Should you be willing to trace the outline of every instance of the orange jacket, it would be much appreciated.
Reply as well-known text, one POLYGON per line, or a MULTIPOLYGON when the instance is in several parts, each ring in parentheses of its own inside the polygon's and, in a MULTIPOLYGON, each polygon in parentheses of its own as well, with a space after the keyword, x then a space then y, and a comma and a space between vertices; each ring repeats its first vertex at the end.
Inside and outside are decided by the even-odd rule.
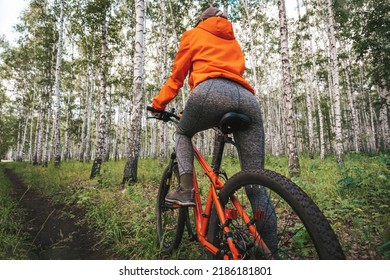
POLYGON ((158 95, 153 98, 152 106, 156 109, 163 110, 169 102, 177 96, 179 90, 182 86, 187 75, 189 72, 189 77, 188 82, 192 91, 199 83, 210 78, 223 77, 237 82, 253 93, 254 91, 247 81, 242 77, 245 67, 245 63, 242 51, 238 43, 235 38, 231 23, 226 19, 219 17, 212 17, 198 24, 194 29, 184 32, 174 62, 172 73, 158 95))

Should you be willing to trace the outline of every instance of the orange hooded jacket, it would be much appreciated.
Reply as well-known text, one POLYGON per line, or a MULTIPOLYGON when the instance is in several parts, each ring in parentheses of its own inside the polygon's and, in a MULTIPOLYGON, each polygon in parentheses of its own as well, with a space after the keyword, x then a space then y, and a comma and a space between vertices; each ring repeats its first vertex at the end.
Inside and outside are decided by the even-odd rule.
POLYGON ((177 96, 179 90, 182 86, 187 75, 189 73, 188 83, 192 91, 199 83, 210 78, 223 77, 237 82, 253 93, 254 91, 247 81, 242 77, 245 67, 245 60, 241 49, 235 38, 231 23, 227 19, 220 17, 212 17, 201 22, 198 26, 191 30, 184 32, 174 62, 172 73, 158 95, 153 98, 152 106, 156 109, 163 110, 169 102, 177 96))

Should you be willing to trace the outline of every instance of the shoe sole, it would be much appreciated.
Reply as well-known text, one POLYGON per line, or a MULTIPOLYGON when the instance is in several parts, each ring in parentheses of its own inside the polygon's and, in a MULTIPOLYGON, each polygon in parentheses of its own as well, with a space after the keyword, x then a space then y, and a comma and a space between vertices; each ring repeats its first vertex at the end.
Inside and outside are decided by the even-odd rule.
POLYGON ((165 201, 173 205, 171 206, 174 207, 194 207, 196 204, 193 202, 184 202, 176 200, 166 199, 165 200, 165 201))

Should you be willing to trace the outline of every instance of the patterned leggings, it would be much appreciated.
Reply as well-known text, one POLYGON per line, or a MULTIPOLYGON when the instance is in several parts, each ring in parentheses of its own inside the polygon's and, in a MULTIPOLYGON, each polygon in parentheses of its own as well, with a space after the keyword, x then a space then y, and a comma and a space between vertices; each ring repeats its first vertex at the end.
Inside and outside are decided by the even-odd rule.
POLYGON ((233 81, 221 78, 207 80, 198 85, 194 90, 188 100, 181 119, 176 131, 175 144, 176 151, 179 164, 179 174, 192 173, 194 156, 191 141, 192 136, 198 132, 218 126, 221 117, 226 113, 232 111, 243 113, 247 115, 251 118, 252 122, 248 130, 234 132, 234 138, 236 143, 242 171, 243 170, 264 168, 264 133, 261 112, 259 104, 256 98, 252 93, 233 81))

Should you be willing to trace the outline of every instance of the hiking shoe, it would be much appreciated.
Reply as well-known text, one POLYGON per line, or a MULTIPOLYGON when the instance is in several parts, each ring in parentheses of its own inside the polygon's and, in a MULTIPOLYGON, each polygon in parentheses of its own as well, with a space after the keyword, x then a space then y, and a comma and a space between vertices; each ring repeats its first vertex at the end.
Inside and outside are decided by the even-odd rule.
POLYGON ((194 195, 193 189, 187 190, 183 189, 180 185, 178 187, 167 194, 164 201, 181 206, 193 207, 195 206, 194 195))

